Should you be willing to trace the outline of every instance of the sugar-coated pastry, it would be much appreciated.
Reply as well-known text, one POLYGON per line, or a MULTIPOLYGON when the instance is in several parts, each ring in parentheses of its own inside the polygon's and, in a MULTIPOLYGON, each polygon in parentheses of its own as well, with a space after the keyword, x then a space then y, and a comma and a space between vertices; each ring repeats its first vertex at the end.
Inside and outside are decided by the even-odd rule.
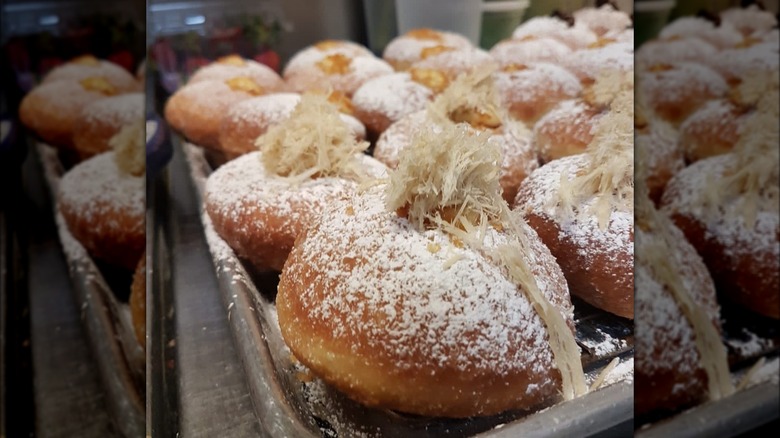
POLYGON ((586 391, 577 349, 572 333, 572 311, 563 277, 549 252, 529 227, 511 215, 501 197, 493 163, 499 152, 480 135, 474 136, 462 126, 449 125, 437 135, 429 133, 405 151, 401 166, 392 174, 389 182, 332 202, 312 225, 298 238, 281 275, 276 303, 283 338, 295 356, 316 375, 351 398, 369 406, 422 415, 444 417, 468 417, 490 415, 508 410, 540 407, 557 399, 559 390, 568 399, 586 391), (543 314, 534 309, 547 309, 543 314))
POLYGON ((727 23, 722 23, 718 27, 711 21, 701 17, 680 17, 675 20, 664 27, 659 34, 659 39, 664 40, 670 40, 690 38, 699 38, 711 44, 719 49, 733 48, 742 42, 744 37, 736 28, 727 23))
POLYGON ((573 50, 584 48, 594 43, 598 40, 598 36, 586 26, 574 24, 573 26, 566 21, 560 18, 551 16, 536 16, 520 24, 512 33, 512 38, 520 40, 527 38, 539 38, 546 37, 555 39, 565 44, 573 50))
POLYGON ((412 30, 391 40, 384 49, 383 59, 399 71, 407 70, 412 64, 432 54, 451 49, 465 49, 473 47, 470 41, 461 35, 455 33, 424 28, 412 30))
POLYGON ((376 77, 392 73, 393 69, 389 64, 378 58, 371 56, 358 56, 354 57, 343 53, 324 54, 317 60, 313 62, 313 66, 305 68, 285 68, 284 77, 288 90, 301 93, 316 90, 327 92, 332 91, 338 91, 350 97, 364 83, 376 77))
POLYGON ((534 142, 539 158, 543 163, 567 156, 582 153, 592 140, 597 122, 603 115, 603 111, 589 104, 581 99, 563 100, 534 124, 534 142))
POLYGON ((382 134, 390 125, 407 115, 424 110, 434 96, 434 91, 422 83, 415 81, 418 77, 409 72, 400 72, 378 77, 363 84, 354 94, 352 100, 355 110, 356 117, 363 122, 368 130, 376 135, 382 134))
POLYGON ((512 117, 531 125, 561 101, 576 98, 582 91, 582 86, 578 78, 562 67, 546 63, 534 63, 527 66, 516 66, 508 67, 494 73, 496 86, 502 102, 512 117))
MULTIPOLYGON (((637 217, 636 242, 637 257, 635 269, 636 306, 635 331, 635 415, 644 415, 652 412, 669 414, 706 400, 708 389, 708 378, 702 356, 696 342, 697 330, 683 309, 679 300, 672 292, 683 293, 696 305, 703 318, 696 320, 697 324, 718 334, 720 327, 719 309, 712 280, 706 267, 694 248, 687 242, 684 234, 670 221, 648 225, 646 220, 637 217), (662 233, 670 236, 664 239, 662 233)), ((728 364, 724 369, 728 374, 728 364)))
POLYGON ((764 72, 765 73, 776 74, 780 67, 776 45, 765 43, 763 44, 756 44, 748 46, 725 50, 703 62, 725 77, 729 84, 733 85, 749 79, 751 75, 764 72))
POLYGON ((251 79, 244 77, 237 77, 225 81, 213 80, 206 80, 186 85, 178 90, 167 101, 165 107, 165 117, 168 123, 194 144, 214 150, 220 151, 219 132, 222 118, 232 105, 252 97, 266 94, 265 90, 261 88, 251 79))
POLYGON ((230 55, 221 58, 195 71, 193 75, 188 79, 188 84, 192 84, 202 81, 215 80, 223 82, 234 78, 243 77, 251 79, 265 93, 281 91, 284 86, 282 79, 277 73, 267 66, 252 60, 245 59, 237 55, 230 55))
MULTIPOLYGON (((258 150, 255 141, 271 127, 278 124, 287 119, 301 100, 301 95, 294 93, 273 93, 247 99, 232 105, 222 118, 219 130, 219 146, 229 159, 234 157, 258 150)), ((340 117, 349 127, 357 139, 361 140, 366 137, 366 130, 362 123, 355 118, 342 112, 340 117)))
POLYGON ((446 50, 437 53, 433 53, 412 64, 410 69, 419 70, 431 70, 444 73, 450 81, 455 80, 460 74, 469 73, 479 68, 483 68, 487 65, 494 63, 493 59, 486 51, 477 48, 469 47, 469 48, 446 50))
POLYGON ((583 8, 578 10, 573 13, 574 21, 579 25, 586 26, 598 35, 601 36, 614 31, 621 31, 628 28, 632 25, 631 17, 624 12, 617 10, 611 5, 606 4, 598 8, 590 7, 583 8))
POLYGON ((513 39, 501 41, 491 48, 489 52, 500 67, 505 68, 510 66, 525 65, 538 62, 545 62, 560 65, 565 58, 571 55, 572 51, 568 46, 554 39, 547 37, 517 40, 513 39))
POLYGON ((642 93, 648 105, 657 115, 675 125, 679 125, 692 113, 709 100, 724 97, 730 89, 724 78, 713 70, 701 64, 680 62, 680 63, 655 65, 640 74, 637 92, 642 93))
POLYGON ((720 99, 709 101, 685 120, 680 126, 679 133, 680 137, 679 144, 688 162, 693 162, 713 156, 731 152, 739 137, 740 117, 744 111, 728 100, 720 99))
POLYGON ((140 121, 122 129, 112 140, 113 150, 100 154, 78 164, 63 176, 58 188, 58 207, 70 232, 84 247, 91 256, 107 263, 134 271, 146 247, 145 230, 145 175, 144 122, 140 121))
POLYGON ((718 50, 711 44, 698 37, 691 37, 691 38, 668 40, 655 40, 644 43, 636 52, 636 71, 642 71, 656 65, 670 64, 680 62, 695 62, 702 63, 706 65, 708 61, 715 57, 718 50))
MULTIPOLYGON (((662 210, 670 216, 703 258, 719 290, 735 302, 757 313, 780 320, 780 298, 777 293, 780 283, 780 247, 778 237, 780 233, 777 205, 777 163, 766 163, 773 159, 768 153, 757 159, 763 163, 753 162, 752 167, 769 166, 769 174, 763 175, 765 187, 748 185, 740 179, 749 180, 750 171, 734 152, 700 160, 680 172, 668 183, 662 199, 662 210), (726 186, 723 182, 732 180, 733 187, 726 186), (749 186, 741 191, 740 186, 749 186)), ((759 170, 753 174, 758 178, 764 171, 759 170)))
POLYGON ((634 58, 633 43, 619 42, 613 42, 602 46, 594 46, 584 49, 576 51, 562 60, 560 64, 576 75, 585 86, 591 84, 601 75, 615 72, 626 73, 634 71, 634 58))
POLYGON ((356 189, 361 180, 382 175, 386 170, 385 166, 361 152, 367 148, 367 143, 358 143, 347 125, 340 120, 338 111, 322 95, 305 95, 288 118, 268 130, 258 141, 259 151, 246 154, 223 165, 210 175, 206 183, 204 199, 205 208, 216 231, 236 253, 262 271, 281 269, 297 237, 324 207, 349 191, 356 189))
POLYGON ((685 162, 682 148, 684 143, 680 142, 680 146, 678 146, 679 133, 672 125, 656 117, 648 117, 643 122, 637 121, 635 128, 635 150, 642 150, 642 159, 645 163, 646 169, 646 177, 644 182, 648 188, 649 196, 655 203, 659 202, 668 181, 685 166, 685 162))
POLYGON ((611 104, 611 112, 599 121, 595 134, 585 153, 553 160, 534 171, 521 185, 514 203, 556 258, 567 280, 570 292, 596 307, 626 318, 634 318, 633 256, 634 222, 633 144, 634 140, 633 92, 627 88, 619 94, 611 104))
POLYGON ((513 199, 520 182, 538 166, 533 145, 531 141, 531 132, 522 123, 512 120, 501 107, 491 74, 492 68, 462 76, 442 94, 437 97, 430 109, 408 115, 392 125, 379 137, 374 149, 374 156, 389 167, 396 168, 401 151, 413 143, 416 135, 425 130, 439 130, 445 125, 461 123, 466 125, 474 133, 486 133, 489 137, 488 141, 497 145, 502 155, 500 166, 500 182, 505 199, 509 200, 513 199))
POLYGON ((67 148, 73 148, 73 140, 74 128, 82 110, 90 104, 106 97, 134 90, 122 87, 101 76, 95 76, 77 80, 60 80, 48 81, 36 87, 25 96, 20 105, 19 112, 21 121, 44 141, 55 146, 67 148))
POLYGON ((100 99, 88 105, 82 110, 80 115, 75 121, 75 125, 73 129, 73 139, 74 147, 83 160, 97 154, 110 150, 109 140, 114 136, 125 126, 144 119, 145 109, 144 105, 145 99, 143 93, 129 93, 100 99))
POLYGON ((303 71, 311 69, 326 56, 337 54, 341 54, 350 57, 366 56, 373 57, 373 53, 367 48, 359 44, 350 41, 342 40, 323 40, 305 48, 295 54, 287 63, 283 71, 283 76, 286 77, 288 73, 296 71, 303 71))
POLYGON ((142 91, 140 84, 133 75, 122 67, 109 61, 104 60, 100 60, 91 55, 85 55, 76 58, 51 70, 43 79, 43 83, 63 80, 72 81, 81 81, 88 78, 101 77, 123 92, 142 91))
POLYGON ((723 23, 729 24, 746 36, 759 37, 773 28, 777 27, 777 18, 769 11, 764 10, 755 5, 751 5, 746 8, 730 8, 720 12, 720 17, 723 23))

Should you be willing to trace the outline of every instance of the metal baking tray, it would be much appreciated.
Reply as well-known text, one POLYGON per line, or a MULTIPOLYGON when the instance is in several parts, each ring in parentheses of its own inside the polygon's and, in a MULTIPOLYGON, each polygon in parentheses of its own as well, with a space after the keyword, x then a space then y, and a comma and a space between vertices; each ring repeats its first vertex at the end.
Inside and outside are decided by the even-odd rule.
MULTIPOLYGON (((611 384, 578 399, 561 403, 538 412, 508 412, 490 417, 463 419, 445 419, 411 416, 390 411, 368 408, 348 399, 316 378, 301 379, 304 368, 294 361, 280 334, 274 302, 278 274, 256 274, 244 265, 214 232, 207 216, 201 212, 204 232, 213 258, 219 289, 250 392, 256 417, 264 436, 329 437, 380 436, 392 437, 475 436, 589 436, 617 430, 630 434, 633 429, 633 323, 577 302, 574 308, 578 342, 583 350, 582 358, 587 378, 590 383, 616 358, 632 368, 624 380, 617 376, 611 384)), ((203 184, 213 168, 203 149, 177 140, 183 150, 196 193, 197 202, 202 211, 203 184)))
POLYGON ((56 198, 59 182, 64 173, 64 169, 58 157, 57 149, 32 139, 43 169, 43 173, 50 192, 60 240, 69 269, 75 300, 81 307, 83 322, 102 384, 106 394, 106 401, 113 424, 119 434, 127 438, 145 436, 145 390, 146 361, 144 351, 137 342, 132 325, 129 306, 119 301, 109 285, 122 284, 127 287, 127 280, 106 267, 100 269, 83 248, 69 232, 56 206, 56 198))

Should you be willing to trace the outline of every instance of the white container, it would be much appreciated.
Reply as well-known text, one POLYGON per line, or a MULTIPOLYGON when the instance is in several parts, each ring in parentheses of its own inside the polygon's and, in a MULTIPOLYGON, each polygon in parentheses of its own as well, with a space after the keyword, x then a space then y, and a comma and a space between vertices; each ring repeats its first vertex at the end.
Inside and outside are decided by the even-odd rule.
POLYGON ((429 28, 459 33, 472 41, 475 45, 479 44, 482 10, 482 0, 395 0, 398 29, 400 35, 416 28, 429 28))

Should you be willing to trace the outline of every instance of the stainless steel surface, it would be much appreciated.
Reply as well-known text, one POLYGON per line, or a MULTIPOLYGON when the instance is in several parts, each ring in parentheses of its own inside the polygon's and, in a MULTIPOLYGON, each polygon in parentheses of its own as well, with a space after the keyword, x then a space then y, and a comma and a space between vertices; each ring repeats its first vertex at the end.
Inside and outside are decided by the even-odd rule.
MULTIPOLYGON (((510 412, 491 417, 456 420, 409 416, 385 410, 371 409, 350 400, 315 379, 311 382, 300 380, 301 368, 293 360, 281 337, 273 301, 277 275, 260 275, 249 272, 213 231, 206 215, 203 220, 208 242, 212 252, 224 305, 254 403, 257 419, 265 435, 306 437, 325 436, 346 436, 423 437, 444 436, 463 437, 489 431, 502 424, 501 436, 522 436, 533 431, 534 436, 561 436, 578 432, 599 433, 630 421, 633 415, 633 402, 630 382, 616 385, 592 393, 578 400, 559 404, 540 413, 510 412), (556 421, 559 425, 538 430, 539 424, 556 421)), ((578 314, 578 340, 587 340, 603 336, 609 331, 619 332, 624 339, 632 340, 631 324, 603 319, 603 312, 578 314)), ((205 179, 211 170, 202 148, 184 144, 184 149, 188 159, 189 171, 200 197, 205 179)), ((633 357, 632 345, 625 342, 623 348, 618 348, 609 355, 593 358, 587 352, 583 354, 584 365, 591 379, 615 356, 633 357)))
POLYGON ((155 244, 153 283, 157 288, 150 301, 152 306, 150 344, 151 378, 158 383, 150 388, 152 432, 154 436, 211 437, 239 437, 260 436, 261 431, 255 417, 249 392, 228 326, 227 315, 221 304, 212 262, 203 237, 203 231, 191 181, 187 173, 181 150, 176 148, 171 162, 154 183, 155 193, 152 199, 158 240, 155 244))
MULTIPOLYGON (((95 265, 84 249, 70 234, 66 226, 62 225, 62 219, 57 209, 52 208, 58 223, 58 231, 62 245, 71 249, 64 251, 69 269, 75 301, 80 307, 82 320, 92 352, 93 362, 96 366, 105 394, 103 402, 107 404, 113 425, 122 437, 139 437, 144 435, 145 429, 144 389, 145 369, 145 354, 135 339, 128 306, 118 302, 99 269, 95 265)), ((37 150, 51 194, 56 193, 63 171, 56 158, 56 150, 39 142, 37 150)))
POLYGON ((78 436, 88 438, 110 437, 115 436, 106 407, 105 396, 81 320, 81 310, 75 303, 67 266, 59 244, 48 192, 34 147, 23 168, 25 194, 30 205, 24 205, 25 217, 35 218, 28 224, 30 239, 28 247, 27 287, 29 292, 30 324, 30 339, 32 358, 36 436, 58 438, 78 436))
POLYGON ((638 430, 635 436, 639 438, 667 438, 673 436, 677 438, 688 438, 714 436, 726 438, 740 435, 768 422, 777 420, 780 416, 780 387, 776 382, 758 385, 739 392, 726 399, 707 403, 688 410, 667 420, 656 423, 651 427, 638 430))

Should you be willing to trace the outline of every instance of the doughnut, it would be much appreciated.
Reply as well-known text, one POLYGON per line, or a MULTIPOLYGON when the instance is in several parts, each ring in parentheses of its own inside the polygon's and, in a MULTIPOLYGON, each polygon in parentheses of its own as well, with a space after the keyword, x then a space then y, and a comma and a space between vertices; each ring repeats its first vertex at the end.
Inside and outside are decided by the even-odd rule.
POLYGON ((761 36, 777 26, 777 19, 771 12, 763 10, 755 5, 752 5, 746 8, 730 8, 720 12, 721 21, 732 26, 747 37, 752 36, 761 36))
POLYGON ((259 151, 246 154, 219 167, 206 181, 204 199, 205 209, 216 231, 237 254, 261 271, 280 271, 296 238, 322 208, 348 191, 356 188, 362 179, 383 175, 387 170, 381 163, 361 153, 369 144, 356 141, 346 124, 340 120, 338 111, 322 96, 304 95, 289 117, 271 128, 258 140, 259 151))
POLYGON ((633 89, 619 91, 610 104, 610 113, 601 119, 594 130, 594 136, 585 153, 554 160, 540 167, 522 182, 514 202, 515 210, 521 213, 556 258, 567 280, 570 292, 596 307, 626 318, 634 318, 633 289, 633 251, 634 177, 633 173, 634 113, 633 89))
POLYGON ((562 392, 570 398, 583 391, 584 381, 572 330, 572 311, 564 279, 552 256, 529 227, 508 213, 491 163, 499 151, 481 136, 473 136, 462 126, 450 125, 434 136, 430 131, 407 150, 388 184, 377 185, 331 203, 297 240, 281 274, 276 302, 282 336, 296 358, 324 381, 365 406, 436 417, 469 417, 491 415, 511 409, 534 409, 555 401, 561 388, 561 375, 579 376, 574 390, 564 383, 562 392), (548 308, 548 321, 536 312, 534 303, 548 308), (552 330, 568 344, 552 344, 552 330), (553 351, 570 353, 557 363, 553 351), (473 199, 484 199, 484 204, 469 204, 473 199), (458 173, 458 162, 469 168, 458 173), (517 276, 521 265, 527 274, 517 276))
POLYGON ((485 51, 481 49, 468 47, 464 49, 445 50, 425 56, 420 60, 411 65, 410 70, 415 70, 426 71, 431 70, 443 73, 451 82, 461 74, 471 72, 486 65, 493 64, 494 62, 491 56, 485 51))
POLYGON ((687 161, 692 162, 713 156, 731 152, 739 137, 739 119, 744 111, 728 100, 719 99, 708 102, 686 119, 680 126, 680 136, 679 143, 687 161))
POLYGON ((532 126, 539 119, 561 101, 576 98, 582 91, 582 87, 577 77, 564 68, 549 63, 537 63, 526 66, 516 66, 508 67, 494 73, 496 87, 501 98, 502 103, 508 110, 511 116, 532 126))
POLYGON ((584 85, 589 85, 593 83, 599 75, 617 72, 633 73, 634 69, 634 59, 633 42, 614 42, 601 46, 596 46, 576 51, 562 60, 559 64, 566 68, 577 76, 584 85))
POLYGON ((225 81, 239 77, 245 77, 250 79, 259 87, 267 92, 279 91, 283 88, 284 84, 280 76, 270 68, 265 65, 252 60, 244 59, 237 55, 230 55, 218 59, 212 63, 198 69, 188 80, 188 84, 198 83, 197 82, 210 80, 225 81))
POLYGON ((708 379, 696 341, 696 331, 671 291, 672 285, 668 276, 659 273, 659 257, 674 261, 670 264, 675 270, 678 284, 701 309, 713 329, 720 331, 719 309, 712 280, 702 260, 680 230, 668 221, 652 227, 637 217, 635 277, 636 296, 634 385, 636 395, 634 401, 635 415, 640 416, 655 412, 671 413, 706 400, 708 379), (652 259, 646 255, 654 246, 659 256, 652 259), (662 239, 660 227, 664 228, 671 239, 662 239))
POLYGON ((122 127, 136 121, 144 119, 145 109, 144 105, 145 101, 144 93, 129 93, 100 99, 84 107, 73 128, 73 141, 74 147, 81 157, 85 159, 110 149, 109 140, 120 131, 122 127))
POLYGON ((676 126, 683 122, 689 115, 709 100, 725 97, 730 88, 724 79, 712 69, 700 64, 683 62, 671 64, 662 64, 650 67, 647 71, 640 73, 638 92, 642 94, 650 108, 660 117, 676 126))
POLYGON ((699 38, 719 49, 733 48, 743 41, 743 35, 734 27, 727 23, 717 26, 711 21, 705 18, 699 17, 679 17, 674 21, 666 25, 659 34, 659 39, 664 40, 670 40, 690 38, 690 37, 699 38))
POLYGON ((562 101, 535 123, 533 130, 533 136, 539 159, 544 163, 567 156, 582 153, 593 138, 594 129, 599 119, 603 116, 603 112, 598 108, 592 106, 580 98, 562 101))
POLYGON ((44 141, 54 146, 72 149, 74 129, 77 120, 82 110, 90 104, 106 97, 132 91, 115 84, 111 80, 101 76, 91 76, 80 80, 64 80, 48 81, 34 88, 23 99, 19 109, 19 113, 22 123, 32 130, 44 141))
MULTIPOLYGON (((531 132, 520 123, 506 120, 498 128, 488 128, 469 126, 473 132, 489 132, 489 141, 499 145, 502 155, 502 159, 500 167, 500 182, 505 200, 513 199, 519 185, 538 165, 531 139, 531 132)), ((411 144, 416 134, 421 130, 430 128, 435 130, 440 128, 426 111, 421 111, 405 117, 388 128, 380 137, 375 145, 374 156, 390 168, 395 168, 398 164, 399 153, 411 144)))
POLYGON ((206 80, 186 85, 175 92, 166 103, 164 111, 166 120, 173 128, 181 133, 191 142, 206 148, 221 151, 219 140, 219 131, 222 117, 229 109, 233 105, 243 100, 266 93, 266 91, 258 86, 250 78, 238 77, 226 81, 206 80))
POLYGON ((434 96, 434 91, 430 89, 424 84, 419 83, 415 79, 419 80, 419 76, 414 76, 409 72, 400 72, 374 78, 361 86, 354 94, 352 100, 355 110, 356 117, 365 124, 367 130, 378 136, 391 125, 405 116, 425 109, 434 96))
POLYGON ((378 58, 371 56, 359 56, 355 57, 340 53, 322 55, 319 59, 313 60, 313 65, 306 68, 293 68, 289 66, 284 70, 284 79, 289 90, 300 93, 313 90, 328 91, 338 91, 350 97, 361 85, 374 78, 392 73, 393 69, 389 64, 378 58))
POLYGON ((58 193, 58 206, 71 234, 77 239, 92 257, 118 267, 122 267, 130 271, 134 270, 146 247, 145 232, 145 177, 143 173, 132 174, 121 171, 116 162, 117 158, 116 152, 110 151, 95 156, 75 166, 62 177, 58 193))
MULTIPOLYGON (((218 142, 221 148, 230 159, 258 149, 254 142, 271 127, 287 119, 301 100, 301 95, 294 93, 273 93, 267 95, 250 98, 237 103, 229 108, 222 118, 219 130, 219 138, 218 142)), ((339 116, 349 127, 357 139, 362 140, 366 135, 365 128, 362 123, 352 116, 343 113, 339 116)))
POLYGON ((449 32, 423 28, 425 29, 415 29, 396 37, 389 42, 385 48, 382 57, 388 63, 397 71, 403 71, 408 69, 414 63, 430 53, 435 53, 442 50, 451 49, 465 49, 473 47, 472 43, 466 38, 458 34, 449 32))
MULTIPOLYGON (((743 186, 735 181, 730 189, 714 182, 728 181, 739 168, 743 173, 748 169, 740 163, 739 156, 733 152, 700 160, 680 172, 669 181, 661 201, 662 211, 670 216, 700 254, 708 268, 719 291, 735 302, 756 313, 780 320, 780 301, 777 292, 780 282, 780 257, 777 183, 777 162, 768 164, 774 167, 774 177, 769 177, 770 187, 761 189, 755 202, 755 221, 752 226, 747 225, 746 211, 751 211, 744 191, 733 192, 743 186), (717 208, 708 208, 706 200, 715 197, 717 208)), ((764 154, 757 159, 761 161, 773 160, 764 154)))
POLYGON ((572 54, 572 49, 560 42, 554 39, 546 37, 540 38, 532 38, 520 40, 511 39, 501 41, 491 48, 489 53, 498 64, 502 68, 521 65, 527 65, 532 63, 543 62, 560 65, 563 60, 572 54))
POLYGON ((718 50, 712 45, 697 37, 679 39, 666 41, 660 40, 649 41, 643 44, 636 52, 636 71, 638 72, 646 70, 651 67, 657 65, 671 64, 679 62, 697 62, 707 65, 708 61, 717 56, 718 50))
MULTIPOLYGON (((648 188, 650 198, 656 203, 660 202, 661 196, 668 181, 685 166, 682 148, 678 146, 678 133, 673 126, 666 122, 657 118, 650 118, 643 123, 637 123, 635 130, 635 148, 643 151, 643 160, 647 169, 645 183, 648 188)), ((685 142, 679 142, 684 147, 685 142)))
POLYGON ((340 54, 351 57, 357 57, 361 56, 374 57, 373 53, 365 47, 359 44, 350 41, 342 40, 323 40, 296 53, 287 63, 283 72, 283 76, 286 77, 290 71, 306 71, 315 68, 316 64, 326 56, 336 54, 340 54))
POLYGON ((582 8, 573 12, 574 21, 578 25, 583 25, 591 30, 599 36, 602 36, 610 32, 621 31, 631 27, 632 23, 631 17, 627 14, 614 8, 612 5, 606 4, 597 8, 590 7, 582 8))
POLYGON ((595 33, 585 26, 579 25, 576 23, 571 27, 567 21, 560 18, 551 16, 536 16, 522 23, 513 31, 512 38, 520 40, 530 37, 537 38, 541 38, 545 37, 555 39, 566 45, 573 50, 584 48, 596 42, 599 38, 595 33))
POLYGON ((146 343, 146 257, 144 255, 139 262, 134 273, 129 300, 129 304, 131 313, 131 317, 136 337, 140 345, 145 349, 146 343))
POLYGON ((53 69, 43 78, 42 83, 52 82, 64 80, 67 81, 81 81, 85 79, 96 77, 102 77, 118 89, 127 92, 142 91, 140 83, 126 70, 122 67, 109 61, 100 60, 91 55, 85 55, 74 59, 64 64, 53 69))
POLYGON ((730 85, 736 85, 745 80, 749 80, 750 76, 755 74, 764 72, 772 74, 776 74, 780 67, 780 60, 778 59, 777 46, 767 43, 725 50, 707 60, 706 64, 725 77, 730 85))
POLYGON ((551 161, 533 172, 521 185, 515 200, 515 208, 524 214, 527 221, 556 258, 567 280, 570 292, 596 307, 626 318, 634 318, 633 287, 633 195, 625 204, 625 210, 611 209, 605 229, 600 227, 599 220, 591 211, 597 203, 598 197, 594 196, 585 199, 575 207, 575 217, 568 217, 558 206, 556 200, 562 197, 560 184, 562 177, 571 182, 578 173, 586 170, 589 165, 589 157, 583 153, 551 161))

